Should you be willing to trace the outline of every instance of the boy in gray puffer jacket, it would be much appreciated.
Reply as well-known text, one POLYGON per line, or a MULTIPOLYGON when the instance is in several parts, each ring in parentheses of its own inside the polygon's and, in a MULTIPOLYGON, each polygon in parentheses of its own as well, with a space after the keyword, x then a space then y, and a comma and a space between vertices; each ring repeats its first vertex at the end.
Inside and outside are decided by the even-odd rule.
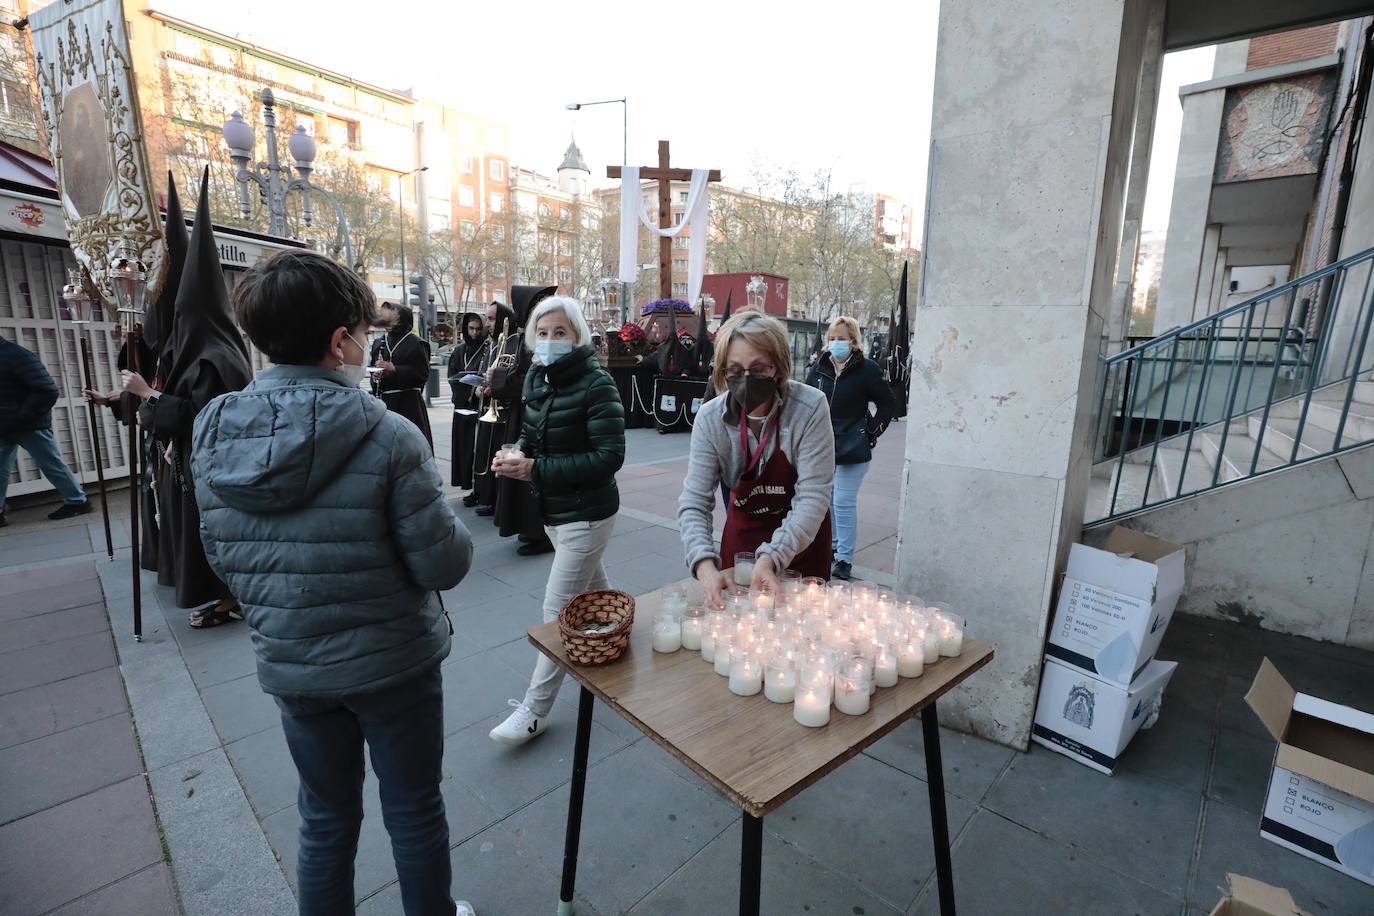
POLYGON ((441 663, 449 651, 452 628, 434 592, 456 586, 470 567, 472 548, 468 532, 446 503, 432 454, 419 430, 358 386, 365 373, 367 328, 377 319, 374 295, 357 275, 317 253, 282 253, 250 269, 233 294, 236 318, 255 345, 275 363, 244 389, 211 400, 195 422, 192 464, 206 558, 241 603, 252 631, 260 684, 280 706, 287 743, 299 773, 301 829, 297 888, 302 916, 353 912, 353 865, 362 815, 365 741, 380 783, 383 817, 391 836, 405 914, 473 916, 470 904, 452 901, 447 821, 440 789, 443 745, 441 663))

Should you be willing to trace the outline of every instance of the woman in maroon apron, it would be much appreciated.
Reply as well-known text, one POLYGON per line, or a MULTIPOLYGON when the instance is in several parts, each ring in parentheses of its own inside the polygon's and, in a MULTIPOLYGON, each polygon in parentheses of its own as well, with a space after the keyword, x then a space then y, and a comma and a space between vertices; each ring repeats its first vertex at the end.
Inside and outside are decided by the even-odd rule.
POLYGON ((829 508, 835 468, 834 439, 825 395, 790 379, 791 357, 785 325, 752 309, 739 313, 721 327, 716 342, 712 380, 719 395, 701 406, 694 424, 687 477, 679 504, 679 521, 688 563, 712 606, 718 605, 727 581, 721 569, 733 567, 736 552, 757 553, 751 586, 776 591, 782 570, 792 568, 808 576, 829 577, 832 557, 829 508), (712 536, 712 515, 721 482, 730 489, 724 533, 718 550, 712 536))

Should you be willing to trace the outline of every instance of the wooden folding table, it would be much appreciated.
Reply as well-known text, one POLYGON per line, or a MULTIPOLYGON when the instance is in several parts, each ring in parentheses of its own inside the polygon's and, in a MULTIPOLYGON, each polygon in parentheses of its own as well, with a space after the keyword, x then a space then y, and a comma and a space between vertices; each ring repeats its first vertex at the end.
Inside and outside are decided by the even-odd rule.
POLYGON ((626 654, 610 665, 588 668, 573 664, 564 653, 556 621, 529 629, 530 642, 578 681, 581 687, 559 909, 560 916, 571 914, 573 901, 594 696, 600 699, 740 807, 743 815, 739 913, 743 916, 759 916, 763 817, 917 713, 921 713, 941 916, 956 912, 935 701, 992 659, 992 647, 966 638, 961 655, 927 666, 921 678, 901 679, 896 687, 877 689, 867 715, 849 716, 833 710, 828 726, 812 729, 794 722, 792 705, 772 703, 763 696, 737 697, 697 652, 654 653, 651 646, 652 622, 662 592, 636 597, 636 622, 626 654))

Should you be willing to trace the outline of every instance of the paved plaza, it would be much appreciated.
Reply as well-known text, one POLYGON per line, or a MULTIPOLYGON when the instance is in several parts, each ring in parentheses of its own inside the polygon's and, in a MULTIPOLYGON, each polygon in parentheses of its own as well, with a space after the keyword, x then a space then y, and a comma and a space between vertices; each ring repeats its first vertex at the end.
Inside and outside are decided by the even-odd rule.
MULTIPOLYGON (((133 642, 124 490, 120 490, 116 562, 105 559, 99 515, 49 524, 42 508, 15 509, 0 536, 0 914, 254 916, 292 913, 297 829, 296 780, 274 703, 258 689, 248 631, 242 624, 195 632, 151 574, 143 577, 145 640, 133 642)), ((942 740, 959 912, 975 914, 1204 914, 1214 905, 1227 871, 1286 886, 1312 914, 1374 913, 1374 889, 1259 839, 1257 821, 1274 746, 1241 699, 1262 657, 1269 656, 1298 689, 1374 711, 1374 654, 1207 620, 1178 617, 1158 656, 1180 662, 1157 727, 1138 736, 1115 776, 1107 777, 1039 748, 1023 754, 947 730, 942 740)), ((457 629, 445 677, 445 780, 456 894, 471 900, 482 916, 541 916, 555 912, 576 712, 576 689, 560 694, 548 735, 520 750, 497 747, 486 734, 523 690, 535 657, 523 634, 538 619, 550 557, 524 558, 483 519, 461 510, 477 547, 473 572, 444 598, 457 629)), ((729 914, 737 904, 739 812, 634 728, 598 705, 591 742, 577 908, 583 916, 729 914)), ((763 910, 770 914, 896 916, 937 912, 920 727, 909 722, 765 820, 763 910)), ((674 514, 689 437, 636 430, 620 480, 624 506, 605 560, 613 586, 640 593, 685 576, 674 514)), ((859 572, 882 581, 892 572, 905 425, 882 440, 861 498, 859 572)), ((400 895, 371 777, 355 878, 359 914, 400 914, 400 895)), ((431 412, 443 471, 447 478, 448 410, 431 412)), ((978 636, 978 609, 967 607, 970 635, 978 636)))

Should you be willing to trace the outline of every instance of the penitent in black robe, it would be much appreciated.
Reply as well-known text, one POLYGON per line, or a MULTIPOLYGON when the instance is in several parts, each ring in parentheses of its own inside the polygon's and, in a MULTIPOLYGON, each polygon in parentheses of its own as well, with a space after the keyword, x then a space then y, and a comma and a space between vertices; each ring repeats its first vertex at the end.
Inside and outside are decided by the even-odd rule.
POLYGON ((386 360, 393 363, 395 370, 392 374, 377 378, 375 392, 389 410, 410 420, 424 435, 432 451, 433 447, 432 433, 423 394, 430 372, 430 345, 414 334, 406 326, 374 341, 372 349, 372 364, 376 365, 379 360, 386 360))
POLYGON ((448 362, 448 377, 454 411, 451 434, 451 484, 460 489, 472 489, 479 402, 475 386, 462 383, 459 379, 467 375, 481 375, 488 343, 484 330, 476 338, 469 336, 467 329, 470 319, 482 323, 482 318, 474 313, 463 315, 463 341, 453 349, 448 362))

